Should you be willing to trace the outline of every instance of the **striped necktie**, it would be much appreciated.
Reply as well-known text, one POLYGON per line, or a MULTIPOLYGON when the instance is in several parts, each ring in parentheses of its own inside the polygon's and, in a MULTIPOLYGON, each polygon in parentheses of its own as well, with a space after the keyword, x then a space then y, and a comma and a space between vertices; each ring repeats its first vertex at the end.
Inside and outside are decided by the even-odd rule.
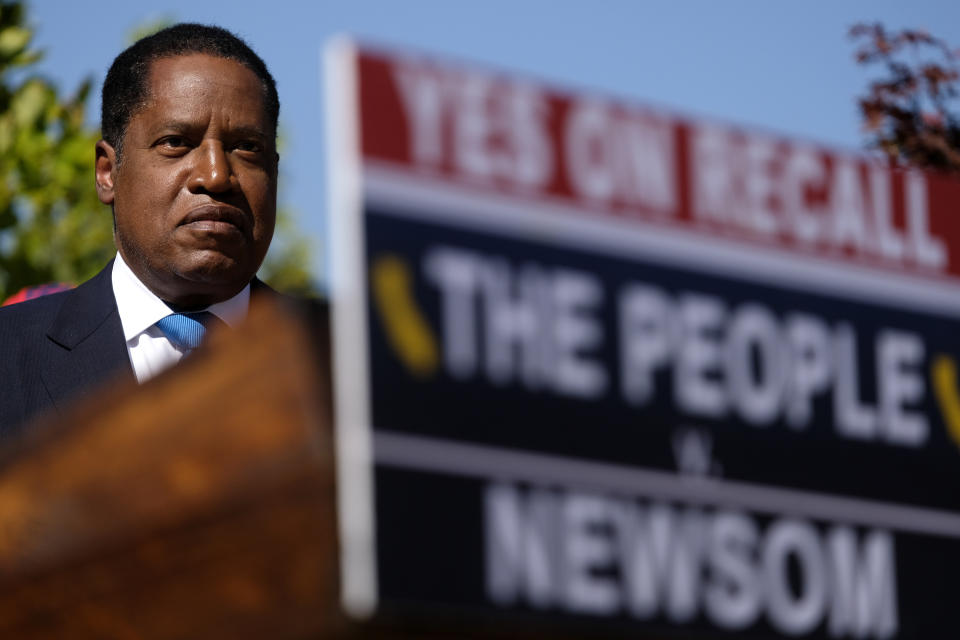
POLYGON ((175 313, 165 317, 155 324, 161 330, 175 348, 181 351, 186 355, 199 346, 205 337, 208 328, 216 324, 223 324, 222 320, 209 311, 190 313, 175 313))

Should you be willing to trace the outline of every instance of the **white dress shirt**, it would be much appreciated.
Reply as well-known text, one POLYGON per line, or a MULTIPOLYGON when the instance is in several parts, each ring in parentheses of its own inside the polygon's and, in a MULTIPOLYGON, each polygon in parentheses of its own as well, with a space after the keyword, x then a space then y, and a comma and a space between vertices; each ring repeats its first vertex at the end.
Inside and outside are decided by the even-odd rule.
MULTIPOLYGON (((131 363, 138 382, 143 382, 178 362, 183 355, 154 324, 174 312, 141 282, 118 253, 114 262, 112 273, 112 285, 131 363)), ((234 326, 245 318, 249 305, 250 285, 228 300, 211 305, 207 309, 230 326, 234 326)))

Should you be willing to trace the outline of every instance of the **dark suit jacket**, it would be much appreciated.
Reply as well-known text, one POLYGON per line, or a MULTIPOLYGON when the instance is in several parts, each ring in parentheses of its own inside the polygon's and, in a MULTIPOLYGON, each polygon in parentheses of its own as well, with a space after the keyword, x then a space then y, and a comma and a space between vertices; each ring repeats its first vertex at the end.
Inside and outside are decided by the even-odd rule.
MULTIPOLYGON (((62 410, 78 397, 119 376, 134 377, 112 288, 112 261, 91 280, 70 291, 45 296, 0 309, 0 439, 14 433, 21 424, 42 413, 62 410)), ((251 286, 254 295, 279 295, 260 281, 254 280, 251 286)))

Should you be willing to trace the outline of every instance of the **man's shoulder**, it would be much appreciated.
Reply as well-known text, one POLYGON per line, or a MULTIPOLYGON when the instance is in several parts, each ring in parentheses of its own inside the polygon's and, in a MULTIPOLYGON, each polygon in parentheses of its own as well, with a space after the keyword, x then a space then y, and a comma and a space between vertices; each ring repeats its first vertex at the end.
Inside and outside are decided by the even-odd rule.
POLYGON ((86 304, 104 304, 108 292, 112 297, 112 288, 109 275, 110 263, 102 271, 76 288, 42 296, 0 308, 0 340, 5 340, 11 336, 43 334, 62 316, 75 317, 84 313, 86 304))
POLYGON ((0 340, 11 334, 19 334, 43 332, 58 314, 64 302, 73 290, 59 292, 24 301, 0 308, 0 340))
POLYGON ((330 322, 330 315, 329 302, 323 297, 308 297, 279 292, 260 280, 256 278, 251 283, 251 300, 267 300, 278 307, 306 324, 310 330, 325 342, 329 342, 330 322))
POLYGON ((324 298, 300 296, 278 291, 258 278, 254 278, 250 284, 250 291, 251 299, 268 299, 284 307, 295 310, 302 309, 327 309, 328 303, 324 298))

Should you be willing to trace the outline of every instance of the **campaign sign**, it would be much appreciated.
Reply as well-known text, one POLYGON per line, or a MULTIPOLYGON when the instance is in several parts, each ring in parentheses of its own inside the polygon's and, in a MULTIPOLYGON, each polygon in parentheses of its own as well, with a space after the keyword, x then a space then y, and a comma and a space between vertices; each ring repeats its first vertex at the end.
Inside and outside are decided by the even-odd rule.
POLYGON ((692 637, 917 638, 960 634, 954 610, 960 576, 960 390, 958 379, 960 295, 960 184, 940 175, 893 171, 870 159, 705 121, 695 121, 597 96, 558 91, 536 83, 415 56, 360 49, 341 41, 329 53, 335 374, 344 606, 355 616, 428 612, 561 625, 566 632, 692 637))

